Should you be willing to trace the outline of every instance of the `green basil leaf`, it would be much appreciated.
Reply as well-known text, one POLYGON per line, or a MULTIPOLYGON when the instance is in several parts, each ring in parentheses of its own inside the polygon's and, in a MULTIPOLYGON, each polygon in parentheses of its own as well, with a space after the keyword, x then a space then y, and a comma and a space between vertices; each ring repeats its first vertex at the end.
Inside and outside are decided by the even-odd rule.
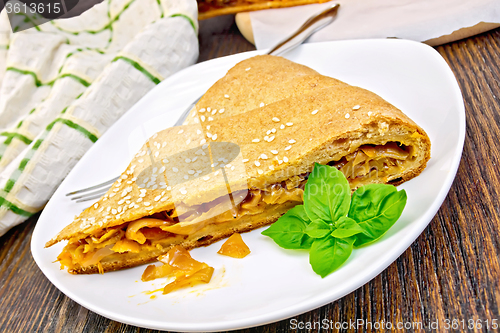
POLYGON ((332 230, 332 226, 328 224, 321 220, 317 220, 313 221, 307 226, 305 230, 306 234, 313 238, 322 238, 328 235, 332 230))
POLYGON ((316 163, 312 172, 306 184, 304 194, 304 204, 305 210, 311 221, 318 220, 322 220, 326 222, 332 223, 341 217, 347 215, 351 198, 351 192, 348 181, 342 173, 334 167, 326 165, 321 165, 316 163))
POLYGON ((348 217, 341 217, 337 222, 336 220, 335 225, 336 229, 330 235, 336 238, 346 238, 360 233, 364 231, 363 230, 356 222, 356 221, 348 217))
POLYGON ((341 266, 348 258, 351 254, 355 237, 339 239, 328 236, 320 239, 315 239, 311 247, 309 260, 314 272, 318 274, 323 278, 341 266))
POLYGON ((406 204, 407 198, 405 190, 398 191, 393 185, 377 184, 370 184, 358 188, 353 194, 350 208, 348 216, 356 221, 363 230, 363 232, 356 235, 356 241, 354 245, 357 247, 370 243, 378 239, 387 232, 388 229, 399 219, 406 204))
POLYGON ((263 235, 271 237, 280 247, 287 249, 309 249, 314 239, 308 236, 305 231, 306 228, 310 222, 303 205, 299 205, 291 209, 267 229, 262 232, 263 235))

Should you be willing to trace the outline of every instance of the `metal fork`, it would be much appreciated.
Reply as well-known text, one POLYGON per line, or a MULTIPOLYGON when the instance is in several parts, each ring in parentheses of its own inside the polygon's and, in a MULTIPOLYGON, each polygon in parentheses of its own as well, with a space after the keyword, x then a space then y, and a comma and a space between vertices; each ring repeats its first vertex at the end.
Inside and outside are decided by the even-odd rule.
MULTIPOLYGON (((340 6, 339 4, 335 3, 324 10, 312 16, 294 33, 271 49, 267 54, 272 55, 280 55, 296 47, 301 44, 311 35, 315 32, 330 24, 334 19, 340 6)), ((70 196, 71 200, 75 200, 77 202, 82 202, 100 198, 111 186, 120 177, 116 177, 112 179, 97 185, 71 192, 66 194, 66 196, 70 196)), ((201 98, 201 96, 192 103, 182 114, 174 125, 175 126, 179 126, 183 124, 190 111, 201 98)))

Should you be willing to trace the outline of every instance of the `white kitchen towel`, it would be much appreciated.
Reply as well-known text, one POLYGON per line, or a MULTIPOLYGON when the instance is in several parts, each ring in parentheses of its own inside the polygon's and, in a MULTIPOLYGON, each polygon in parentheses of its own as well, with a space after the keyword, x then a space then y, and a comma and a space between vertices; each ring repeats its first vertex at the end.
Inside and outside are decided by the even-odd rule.
POLYGON ((264 10, 250 13, 250 18, 254 37, 257 49, 266 49, 275 45, 301 26, 308 17, 334 3, 341 5, 336 19, 333 23, 311 36, 307 42, 315 42, 337 40, 373 38, 386 38, 393 37, 423 42, 451 34, 463 28, 475 27, 484 22, 489 24, 483 26, 494 27, 500 25, 500 0, 380 0, 376 1, 354 0, 340 0, 327 3, 288 8, 264 10))
POLYGON ((91 146, 109 127, 154 86, 170 75, 194 63, 198 57, 197 22, 197 3, 193 0, 106 0, 77 17, 55 20, 21 32, 8 33, 5 12, 0 18, 0 74, 1 79, 0 100, 0 235, 42 209, 60 183, 76 163, 91 146))

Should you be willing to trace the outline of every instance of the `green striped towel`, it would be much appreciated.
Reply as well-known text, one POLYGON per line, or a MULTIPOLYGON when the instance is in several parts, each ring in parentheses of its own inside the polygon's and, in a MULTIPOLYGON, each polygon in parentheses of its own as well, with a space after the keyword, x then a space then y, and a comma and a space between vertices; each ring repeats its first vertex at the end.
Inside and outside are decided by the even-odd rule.
POLYGON ((31 29, 13 34, 7 33, 10 28, 4 11, 0 17, 0 235, 42 209, 60 183, 76 163, 98 138, 122 115, 154 86, 173 73, 194 63, 198 57, 197 24, 197 5, 195 0, 106 0, 77 17, 55 20, 31 29))

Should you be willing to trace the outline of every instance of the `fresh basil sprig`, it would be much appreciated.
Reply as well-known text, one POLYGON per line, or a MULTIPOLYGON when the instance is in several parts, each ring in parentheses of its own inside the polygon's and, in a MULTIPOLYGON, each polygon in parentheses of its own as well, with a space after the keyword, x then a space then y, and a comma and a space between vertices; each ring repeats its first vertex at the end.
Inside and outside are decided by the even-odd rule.
POLYGON ((308 249, 310 263, 314 271, 323 278, 341 266, 351 255, 353 248, 364 246, 377 240, 384 235, 391 226, 399 219, 406 204, 407 199, 406 192, 402 190, 398 191, 394 186, 382 184, 371 184, 360 187, 351 195, 349 184, 343 173, 333 167, 316 163, 304 189, 304 204, 291 209, 261 234, 271 237, 281 247, 287 249, 308 249))

